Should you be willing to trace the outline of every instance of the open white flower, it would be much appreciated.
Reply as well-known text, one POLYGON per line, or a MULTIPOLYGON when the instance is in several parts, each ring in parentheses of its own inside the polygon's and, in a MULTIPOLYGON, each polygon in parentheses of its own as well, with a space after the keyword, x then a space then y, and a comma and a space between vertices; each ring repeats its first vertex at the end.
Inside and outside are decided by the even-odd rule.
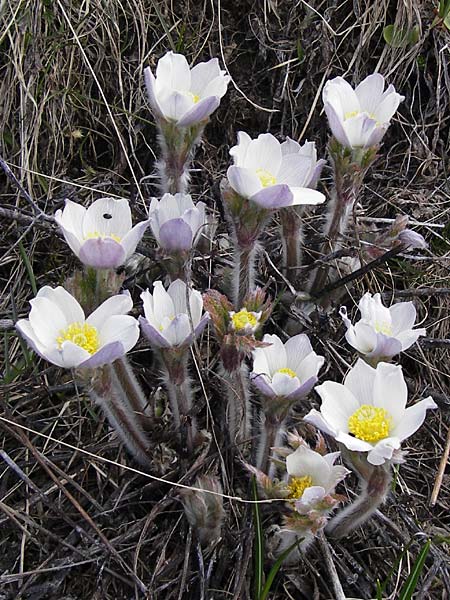
POLYGON ((257 312, 249 311, 245 308, 241 308, 239 312, 231 311, 229 312, 231 329, 240 335, 246 336, 254 334, 259 329, 262 312, 257 312))
POLYGON ((350 471, 341 465, 334 465, 336 459, 340 456, 340 452, 336 452, 322 455, 312 450, 305 445, 301 445, 292 453, 287 456, 286 465, 288 476, 288 483, 289 497, 296 500, 295 506, 298 513, 305 514, 314 509, 329 495, 334 493, 336 485, 345 478, 350 471))
POLYGON ((52 288, 45 285, 30 303, 31 309, 28 319, 20 319, 15 326, 37 354, 55 365, 66 368, 93 368, 108 364, 121 357, 134 347, 139 337, 139 326, 137 320, 126 314, 133 308, 132 300, 128 292, 114 296, 105 301, 87 319, 82 308, 76 299, 62 287, 52 288))
POLYGON ((399 449, 403 441, 414 433, 423 423, 427 409, 438 408, 431 396, 406 409, 407 389, 400 366, 380 362, 375 370, 360 358, 348 373, 343 384, 327 381, 316 388, 322 400, 320 412, 314 409, 303 419, 333 437, 351 451, 368 452, 367 461, 374 465, 379 465, 392 458, 394 451, 399 449))
POLYGON ((194 247, 198 240, 202 229, 205 225, 207 221, 205 210, 205 204, 201 201, 195 206, 190 195, 181 193, 171 194, 165 193, 160 200, 153 198, 150 205, 150 219, 152 232, 158 242, 159 246, 169 251, 187 251, 194 247))
POLYGON ((266 347, 256 348, 253 352, 253 369, 251 375, 252 382, 256 385, 263 395, 270 397, 282 397, 295 400, 307 395, 316 383, 319 370, 323 366, 325 358, 314 353, 308 337, 304 334, 300 334, 291 338, 284 344, 277 335, 265 334, 262 341, 271 345, 266 347))
POLYGON ((128 201, 122 198, 100 198, 91 204, 88 209, 67 199, 63 210, 58 210, 55 214, 55 221, 60 227, 67 243, 71 249, 82 262, 89 266, 100 269, 116 268, 124 263, 135 251, 138 244, 150 223, 148 219, 132 227, 131 211, 128 201))
POLYGON ((412 302, 402 302, 395 304, 388 308, 383 305, 380 293, 375 294, 372 298, 371 292, 367 292, 361 299, 358 306, 362 318, 353 326, 347 315, 346 307, 341 307, 340 314, 347 328, 345 336, 348 343, 359 352, 369 358, 379 358, 389 359, 400 352, 407 349, 416 342, 419 337, 426 334, 426 328, 412 329, 416 319, 416 310, 412 302))
POLYGON ((225 95, 230 78, 225 72, 220 69, 217 58, 197 64, 191 70, 184 55, 174 53, 170 51, 163 56, 158 62, 156 70, 156 79, 149 67, 145 68, 144 75, 150 104, 155 116, 175 123, 182 128, 194 125, 206 119, 218 108, 221 98, 225 95))
POLYGON ((374 73, 365 78, 355 89, 341 77, 336 77, 325 84, 323 91, 323 100, 330 127, 335 138, 343 145, 347 147, 371 147, 380 143, 399 105, 405 98, 396 92, 392 84, 384 91, 385 81, 382 75, 378 73, 374 73))
POLYGON ((141 317, 139 319, 143 332, 148 338, 152 345, 161 348, 166 348, 190 345, 197 336, 202 332, 208 321, 209 316, 207 312, 203 313, 203 299, 201 293, 191 289, 187 290, 186 284, 179 279, 171 283, 166 292, 161 281, 154 282, 153 294, 147 289, 141 295, 143 303, 145 318, 141 317), (189 297, 189 314, 187 304, 187 293, 189 297))
POLYGON ((308 143, 302 147, 296 142, 288 138, 285 142, 281 143, 270 133, 260 134, 257 139, 252 140, 248 134, 241 131, 238 135, 238 144, 230 149, 230 153, 234 161, 234 165, 228 168, 227 177, 230 185, 237 194, 252 201, 263 208, 273 210, 284 207, 296 205, 316 205, 325 201, 325 196, 319 192, 310 188, 316 185, 324 161, 317 161, 314 144, 308 143))

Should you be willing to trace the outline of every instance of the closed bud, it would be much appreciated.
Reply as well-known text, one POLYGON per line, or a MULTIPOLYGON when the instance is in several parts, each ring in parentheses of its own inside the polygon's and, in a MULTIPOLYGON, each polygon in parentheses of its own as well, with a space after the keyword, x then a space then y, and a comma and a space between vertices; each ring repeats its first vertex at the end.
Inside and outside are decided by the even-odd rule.
POLYGON ((186 516, 196 535, 202 547, 207 547, 212 545, 220 538, 222 526, 225 515, 223 504, 222 487, 217 477, 213 476, 201 476, 197 478, 194 488, 182 491, 182 500, 186 516))

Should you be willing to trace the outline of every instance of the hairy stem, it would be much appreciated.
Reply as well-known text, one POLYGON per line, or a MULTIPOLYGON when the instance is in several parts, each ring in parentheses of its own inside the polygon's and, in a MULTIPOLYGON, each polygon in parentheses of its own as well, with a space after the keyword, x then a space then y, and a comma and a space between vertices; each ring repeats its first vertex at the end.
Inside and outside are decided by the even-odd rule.
MULTIPOLYGON (((344 537, 360 525, 369 519, 385 499, 388 493, 391 480, 391 471, 389 465, 382 465, 371 468, 367 479, 360 476, 361 491, 359 496, 354 502, 339 513, 330 521, 326 528, 326 532, 329 536, 337 539, 344 537)), ((360 471, 359 467, 355 467, 360 471)))
POLYGON ((293 284, 296 280, 301 260, 301 245, 302 223, 301 217, 295 208, 286 208, 280 212, 281 233, 283 246, 283 273, 288 280, 293 284))
POLYGON ((231 445, 240 445, 249 439, 250 433, 251 410, 250 405, 250 397, 248 381, 248 367, 242 362, 239 367, 231 372, 224 369, 222 374, 225 380, 226 385, 227 403, 226 417, 230 441, 231 445))
POLYGON ((271 448, 281 445, 281 440, 284 433, 284 421, 273 417, 272 415, 266 415, 262 417, 259 433, 257 438, 256 465, 261 471, 270 475, 270 471, 274 471, 272 463, 269 463, 271 448))
POLYGON ((235 244, 235 250, 233 272, 233 297, 235 309, 238 311, 242 308, 244 300, 248 293, 254 290, 255 285, 254 268, 256 253, 256 245, 252 243, 248 245, 240 245, 237 241, 235 244))
POLYGON ((114 372, 128 398, 130 404, 136 415, 136 417, 144 429, 147 429, 149 424, 151 411, 149 404, 134 373, 126 356, 122 357, 123 358, 118 359, 111 365, 114 372))

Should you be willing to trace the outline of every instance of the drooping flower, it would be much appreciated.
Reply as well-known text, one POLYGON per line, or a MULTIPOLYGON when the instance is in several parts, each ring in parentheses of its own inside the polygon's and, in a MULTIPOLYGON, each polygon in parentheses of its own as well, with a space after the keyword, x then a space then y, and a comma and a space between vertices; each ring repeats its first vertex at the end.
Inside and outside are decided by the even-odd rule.
POLYGON ((203 313, 203 301, 201 293, 195 290, 187 289, 186 283, 180 280, 176 280, 170 284, 166 292, 161 281, 154 282, 153 294, 147 289, 141 295, 143 303, 145 318, 140 316, 139 321, 143 331, 153 346, 160 348, 169 348, 190 345, 197 336, 201 334, 209 319, 209 313, 203 313), (186 303, 189 296, 189 311, 186 303))
POLYGON ((333 437, 351 451, 368 453, 367 460, 371 465, 380 465, 392 458, 395 450, 399 450, 402 442, 413 434, 423 423, 427 409, 438 408, 431 396, 406 409, 407 389, 400 366, 380 362, 375 370, 359 358, 357 363, 348 373, 343 384, 327 381, 316 388, 322 400, 320 411, 313 409, 303 419, 333 437))
POLYGON ((284 207, 298 205, 316 205, 324 202, 325 196, 319 192, 310 188, 315 186, 324 161, 318 161, 314 146, 306 143, 303 147, 289 138, 281 144, 271 133, 260 134, 257 139, 252 140, 248 134, 241 131, 238 135, 238 144, 230 149, 230 153, 234 161, 234 165, 229 167, 227 173, 228 182, 233 190, 242 197, 250 200, 265 209, 273 210, 284 207))
POLYGON ((320 507, 324 509, 333 507, 334 503, 330 495, 334 494, 336 485, 345 478, 350 471, 343 466, 334 464, 341 452, 336 452, 322 455, 312 450, 305 445, 301 445, 293 452, 286 457, 286 466, 288 477, 287 486, 290 498, 296 500, 294 509, 301 514, 306 514, 312 510, 316 510, 320 507))
POLYGON ((132 227, 131 211, 128 201, 122 198, 100 198, 91 204, 88 209, 70 200, 66 200, 65 209, 55 212, 55 221, 60 227, 67 243, 71 249, 83 264, 99 269, 113 269, 123 264, 135 251, 138 244, 150 223, 148 219, 132 227))
POLYGON ((171 194, 165 193, 160 200, 153 198, 150 205, 150 221, 152 231, 160 247, 168 251, 187 251, 194 247, 198 240, 202 229, 205 225, 207 221, 205 210, 205 205, 202 201, 194 205, 190 195, 181 193, 171 194))
POLYGON ((128 292, 113 296, 101 304, 90 316, 86 318, 83 309, 75 298, 61 286, 54 288, 45 285, 38 293, 36 297, 30 301, 31 309, 28 319, 20 319, 16 324, 17 329, 37 354, 55 365, 66 368, 93 368, 108 364, 121 357, 134 347, 139 337, 139 328, 137 320, 126 314, 133 308, 132 300, 128 292))
POLYGON ((367 291, 361 299, 358 306, 362 318, 353 326, 347 315, 346 307, 341 307, 340 314, 347 328, 345 336, 348 343, 359 352, 369 358, 379 358, 389 359, 400 352, 407 349, 416 342, 419 337, 426 334, 426 328, 412 329, 416 319, 416 310, 412 302, 402 302, 395 304, 388 308, 383 305, 380 294, 376 294, 372 297, 371 293, 367 291))
POLYGON ((333 136, 343 145, 350 148, 355 147, 372 147, 380 143, 399 105, 405 98, 396 92, 392 84, 384 91, 385 82, 384 77, 378 73, 374 73, 365 78, 355 89, 341 77, 336 77, 325 84, 323 91, 323 102, 333 136))
POLYGON ((158 62, 156 70, 156 79, 149 67, 145 68, 144 75, 149 101, 155 116, 175 123, 180 127, 188 127, 204 121, 218 108, 221 98, 225 95, 230 78, 225 72, 220 69, 218 59, 216 58, 197 64, 191 70, 184 55, 169 51, 158 62))
POLYGON ((308 337, 304 334, 300 334, 291 338, 284 344, 277 335, 266 334, 263 339, 264 343, 269 345, 260 348, 256 348, 253 352, 253 369, 250 377, 262 394, 268 397, 282 397, 295 400, 307 395, 316 383, 319 370, 323 366, 325 358, 314 353, 308 337))

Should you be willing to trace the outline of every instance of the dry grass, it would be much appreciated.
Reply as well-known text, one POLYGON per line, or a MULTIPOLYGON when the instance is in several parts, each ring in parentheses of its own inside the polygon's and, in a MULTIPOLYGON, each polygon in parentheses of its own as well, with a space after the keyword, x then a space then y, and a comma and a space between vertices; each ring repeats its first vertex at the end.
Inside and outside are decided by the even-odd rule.
MULTIPOLYGON (((157 151, 155 129, 143 92, 142 69, 172 47, 194 61, 221 54, 234 83, 207 130, 205 140, 196 157, 192 192, 220 213, 217 183, 228 162, 228 149, 240 127, 253 134, 265 131, 315 141, 324 155, 328 132, 321 110, 320 90, 326 78, 340 74, 357 80, 377 68, 407 97, 386 138, 383 152, 365 187, 361 215, 379 219, 406 212, 421 224, 414 227, 427 238, 431 248, 418 258, 402 256, 368 274, 347 291, 354 300, 367 288, 389 294, 425 287, 446 288, 449 274, 449 228, 450 190, 447 177, 449 141, 449 31, 432 25, 434 2, 382 0, 287 2, 280 0, 215 2, 143 0, 71 3, 66 0, 0 1, 1 39, 0 124, 1 153, 41 210, 52 215, 67 196, 86 203, 104 194, 130 197, 136 218, 144 212, 143 200, 156 192, 153 165, 157 151), (382 27, 389 23, 420 29, 418 44, 396 49, 383 42, 382 27)), ((161 477, 190 486, 198 473, 221 473, 227 495, 248 497, 246 476, 219 453, 222 438, 220 382, 214 373, 214 342, 204 338, 197 376, 201 421, 213 435, 211 444, 189 470, 182 469, 165 434, 170 419, 163 417, 154 436, 154 469, 150 475, 139 473, 101 417, 74 385, 72 376, 33 357, 5 322, 3 326, 2 447, 0 474, 0 598, 129 599, 251 599, 251 508, 235 500, 226 501, 227 521, 223 538, 209 556, 202 556, 184 518, 177 488, 152 477, 161 477)), ((445 474, 437 505, 430 509, 429 502, 449 423, 449 346, 412 348, 402 360, 413 397, 432 392, 441 408, 414 439, 406 465, 400 468, 394 492, 380 515, 350 539, 334 545, 336 567, 347 595, 373 599, 376 579, 384 581, 394 566, 385 594, 395 599, 426 536, 449 535, 450 480, 445 474), (405 546, 412 540, 401 561, 396 562, 405 546)), ((2 218, 0 320, 24 316, 34 288, 62 282, 77 265, 63 241, 4 178, 1 193, 2 218), (21 217, 13 220, 7 211, 18 209, 21 217)), ((275 583, 273 598, 325 599, 334 597, 317 548, 298 567, 285 569, 275 583)), ((327 356, 331 375, 344 373, 352 355, 343 343, 339 319, 334 315, 309 327, 316 348, 327 356)), ((448 599, 450 587, 447 546, 433 543, 416 599, 448 599)), ((210 254, 194 262, 194 277, 199 287, 218 286, 230 255, 224 244, 225 228, 221 222, 210 254)), ((449 338, 448 295, 429 294, 414 298, 431 338, 449 338)), ((150 352, 143 344, 131 354, 146 392, 154 404, 165 403, 150 352)), ((275 295, 284 284, 268 260, 261 261, 261 281, 273 278, 271 289, 275 295)), ((266 248, 274 265, 279 263, 280 249, 275 228, 267 234, 266 248)), ((127 285, 137 299, 140 288, 147 285, 144 275, 130 272, 127 285)), ((264 511, 265 528, 277 520, 276 509, 264 511)), ((281 309, 271 327, 284 327, 286 318, 281 309)), ((311 232, 318 228, 319 214, 309 220, 311 232)), ((150 279, 158 277, 158 267, 153 264, 150 279)))

